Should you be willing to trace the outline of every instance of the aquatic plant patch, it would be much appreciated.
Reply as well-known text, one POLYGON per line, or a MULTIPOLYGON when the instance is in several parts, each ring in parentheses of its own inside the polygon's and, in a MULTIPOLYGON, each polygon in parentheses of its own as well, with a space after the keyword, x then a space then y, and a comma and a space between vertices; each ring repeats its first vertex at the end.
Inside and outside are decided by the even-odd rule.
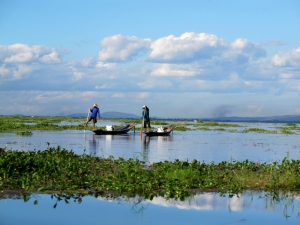
POLYGON ((50 148, 44 151, 6 151, 0 155, 0 190, 50 191, 63 191, 67 190, 80 191, 88 190, 96 192, 111 191, 115 191, 121 193, 138 194, 142 196, 149 196, 156 193, 160 193, 172 198, 174 197, 183 198, 190 190, 214 190, 232 195, 240 193, 245 190, 265 190, 270 191, 287 190, 289 191, 300 190, 300 160, 291 160, 283 159, 282 162, 275 162, 271 164, 261 164, 248 161, 230 163, 226 162, 205 164, 195 160, 191 162, 176 160, 172 162, 168 161, 154 163, 146 167, 144 162, 134 158, 126 160, 122 158, 114 159, 113 157, 105 158, 86 155, 76 155, 74 152, 59 148, 50 148))
POLYGON ((253 132, 260 133, 266 133, 271 134, 275 134, 279 133, 275 130, 268 130, 260 128, 247 128, 242 131, 240 132, 245 133, 253 132))
POLYGON ((31 136, 32 134, 32 132, 30 131, 20 131, 15 133, 18 135, 25 136, 31 136))

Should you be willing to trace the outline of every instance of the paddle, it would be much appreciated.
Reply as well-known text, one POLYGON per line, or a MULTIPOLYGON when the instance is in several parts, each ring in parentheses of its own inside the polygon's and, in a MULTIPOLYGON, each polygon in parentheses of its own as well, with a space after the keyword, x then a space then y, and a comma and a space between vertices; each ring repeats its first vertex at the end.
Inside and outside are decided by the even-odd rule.
MULTIPOLYGON (((87 119, 86 122, 88 121, 90 113, 90 109, 88 109, 87 119)), ((84 126, 84 132, 86 129, 86 123, 84 126)))
POLYGON ((140 132, 140 137, 142 137, 142 131, 144 122, 144 118, 143 117, 142 124, 140 132))

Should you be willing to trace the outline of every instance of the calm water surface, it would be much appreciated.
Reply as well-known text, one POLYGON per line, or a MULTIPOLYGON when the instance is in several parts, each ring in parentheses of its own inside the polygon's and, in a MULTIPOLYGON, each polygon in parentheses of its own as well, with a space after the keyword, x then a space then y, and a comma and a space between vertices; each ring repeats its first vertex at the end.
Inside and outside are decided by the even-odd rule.
MULTIPOLYGON (((299 211, 299 198, 295 197, 277 203, 270 198, 266 198, 262 193, 252 193, 248 192, 237 198, 222 197, 214 193, 201 193, 185 201, 167 200, 161 197, 154 198, 153 200, 120 198, 115 199, 84 197, 81 204, 70 200, 69 205, 62 201, 57 203, 57 208, 52 208, 56 201, 46 194, 33 195, 29 201, 25 203, 24 200, 4 199, 0 200, 0 224, 132 224, 238 224, 300 224, 299 211), (34 200, 38 200, 38 205, 33 204, 34 200)), ((296 159, 300 158, 300 137, 298 133, 290 135, 276 134, 203 131, 174 132, 170 137, 140 137, 139 130, 131 131, 126 135, 113 136, 109 135, 103 136, 95 135, 90 131, 34 131, 31 136, 20 136, 13 133, 0 133, 0 147, 7 145, 10 150, 44 150, 50 147, 60 146, 79 154, 87 154, 104 157, 139 158, 149 163, 167 160, 172 161, 176 159, 190 161, 194 159, 208 163, 213 162, 240 160, 248 160, 258 162, 265 162, 280 161, 285 157, 296 159)), ((273 129, 270 124, 259 124, 263 129, 273 129)), ((248 128, 257 125, 247 124, 248 128)))
MULTIPOLYGON (((68 150, 72 150, 79 155, 84 153, 104 157, 110 157, 108 156, 127 158, 137 157, 151 163, 154 162, 167 160, 172 161, 175 159, 184 160, 190 160, 195 159, 208 163, 235 160, 247 160, 258 162, 266 162, 279 161, 286 157, 293 159, 300 159, 300 134, 287 135, 279 134, 226 132, 206 131, 198 131, 176 132, 169 136, 165 137, 144 137, 140 138, 139 130, 131 131, 125 135, 94 135, 93 131, 76 130, 74 131, 33 131, 32 136, 21 136, 14 133, 0 133, 0 147, 8 145, 8 149, 19 150, 44 150, 50 147, 55 147, 60 146, 68 150)), ((269 124, 260 124, 259 127, 268 128, 269 124)), ((248 127, 254 125, 250 124, 248 127)))
POLYGON ((78 225, 87 224, 91 225, 102 224, 124 224, 133 225, 142 224, 146 225, 155 224, 173 225, 186 224, 196 225, 213 224, 225 225, 240 224, 300 224, 299 198, 290 198, 277 203, 270 198, 260 197, 262 193, 249 193, 249 192, 237 197, 230 198, 226 197, 221 197, 215 193, 206 193, 198 194, 184 201, 178 201, 171 199, 167 200, 161 197, 154 198, 152 201, 135 198, 130 198, 120 197, 115 199, 99 197, 84 197, 80 204, 70 199, 68 204, 63 201, 58 202, 55 198, 51 199, 50 195, 33 195, 29 201, 8 199, 0 201, 0 224, 12 225, 15 224, 41 224, 46 225, 51 224, 78 225), (38 199, 38 204, 33 203, 38 199))

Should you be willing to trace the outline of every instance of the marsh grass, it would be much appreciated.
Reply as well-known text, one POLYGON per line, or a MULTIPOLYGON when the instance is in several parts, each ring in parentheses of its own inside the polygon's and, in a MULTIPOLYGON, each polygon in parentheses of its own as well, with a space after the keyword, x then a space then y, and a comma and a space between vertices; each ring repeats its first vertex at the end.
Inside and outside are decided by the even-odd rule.
POLYGON ((191 162, 175 160, 174 162, 167 161, 154 163, 145 168, 144 163, 135 158, 126 160, 122 158, 115 159, 112 157, 107 158, 95 157, 87 155, 76 155, 74 152, 59 148, 50 148, 44 151, 6 151, 0 155, 0 190, 50 191, 64 191, 68 190, 79 191, 89 190, 95 192, 111 191, 147 196, 159 193, 163 194, 171 198, 175 197, 182 198, 191 190, 203 190, 207 191, 214 190, 223 193, 235 194, 240 193, 245 190, 258 190, 275 191, 284 190, 291 191, 300 190, 300 160, 289 160, 285 158, 281 163, 277 162, 270 164, 262 164, 246 161, 233 163, 227 162, 205 164, 194 160, 191 162))

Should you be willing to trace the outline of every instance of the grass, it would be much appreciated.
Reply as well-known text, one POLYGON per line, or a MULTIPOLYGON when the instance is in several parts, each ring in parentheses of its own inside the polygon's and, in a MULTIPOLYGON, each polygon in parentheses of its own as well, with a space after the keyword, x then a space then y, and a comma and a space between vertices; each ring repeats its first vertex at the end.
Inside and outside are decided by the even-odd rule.
POLYGON ((134 195, 147 196, 161 194, 171 198, 184 198, 192 190, 212 191, 217 191, 231 195, 237 194, 246 190, 285 191, 300 191, 300 160, 291 160, 283 159, 282 162, 275 162, 271 164, 260 164, 248 161, 230 163, 225 161, 218 164, 211 163, 209 164, 201 163, 196 160, 189 162, 176 160, 172 162, 167 161, 154 163, 145 168, 144 162, 134 158, 126 160, 122 158, 115 159, 112 157, 106 158, 96 157, 85 155, 77 155, 70 151, 59 147, 55 148, 50 148, 44 151, 10 151, 5 152, 0 155, 0 190, 44 191, 84 191, 88 189, 93 192, 111 192, 126 193, 130 195, 134 195))

